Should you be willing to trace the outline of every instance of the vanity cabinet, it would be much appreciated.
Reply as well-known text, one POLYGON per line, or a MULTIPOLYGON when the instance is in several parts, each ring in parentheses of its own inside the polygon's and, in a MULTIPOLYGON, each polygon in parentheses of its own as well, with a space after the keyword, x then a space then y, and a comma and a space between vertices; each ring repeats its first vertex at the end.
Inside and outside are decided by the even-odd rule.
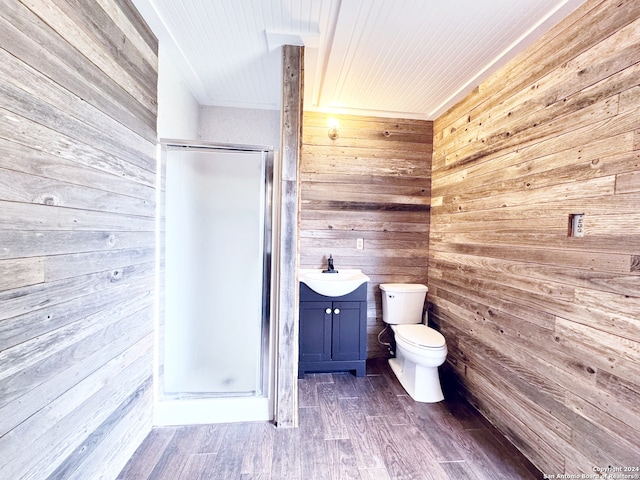
POLYGON ((367 284, 365 283, 349 294, 338 297, 328 297, 317 293, 301 282, 300 286, 299 339, 299 378, 303 378, 306 372, 355 371, 356 376, 364 376, 366 372, 367 322, 367 284))

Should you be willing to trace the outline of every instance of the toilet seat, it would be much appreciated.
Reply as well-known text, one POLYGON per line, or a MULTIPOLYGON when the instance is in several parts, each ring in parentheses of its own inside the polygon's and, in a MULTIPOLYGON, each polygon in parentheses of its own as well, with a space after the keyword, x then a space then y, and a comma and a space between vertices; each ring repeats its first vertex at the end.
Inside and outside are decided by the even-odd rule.
POLYGON ((395 325, 395 329, 396 340, 401 340, 409 344, 419 348, 430 349, 442 349, 446 344, 444 336, 439 332, 432 328, 431 328, 424 324, 405 324, 403 325, 395 325))

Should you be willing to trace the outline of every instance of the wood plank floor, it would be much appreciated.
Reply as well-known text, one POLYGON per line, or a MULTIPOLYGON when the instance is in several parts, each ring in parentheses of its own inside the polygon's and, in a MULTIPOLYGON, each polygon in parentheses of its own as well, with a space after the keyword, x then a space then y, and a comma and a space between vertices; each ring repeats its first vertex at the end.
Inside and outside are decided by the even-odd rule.
POLYGON ((279 429, 268 423, 237 423, 197 426, 155 428, 146 439, 120 474, 118 479, 181 480, 279 480, 283 479, 312 480, 360 479, 365 480, 454 480, 537 479, 543 476, 484 420, 468 403, 452 395, 439 404, 423 404, 414 402, 401 387, 384 361, 373 360, 368 363, 366 377, 357 378, 348 373, 328 374, 307 374, 305 378, 298 380, 300 423, 299 429, 279 429))

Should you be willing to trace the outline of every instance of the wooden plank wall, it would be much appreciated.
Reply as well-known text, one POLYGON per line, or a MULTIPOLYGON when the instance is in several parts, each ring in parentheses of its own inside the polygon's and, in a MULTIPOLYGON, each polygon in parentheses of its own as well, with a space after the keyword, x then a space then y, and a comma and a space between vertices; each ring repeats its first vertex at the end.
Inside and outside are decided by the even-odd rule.
POLYGON ((640 132, 640 1, 588 0, 583 6, 435 122, 429 276, 431 316, 446 337, 450 351, 444 375, 455 375, 473 403, 546 474, 593 474, 593 468, 637 466, 640 455, 640 132), (569 214, 585 213, 586 236, 568 237, 569 214))
POLYGON ((383 328, 379 284, 396 282, 413 283, 427 283, 432 140, 432 122, 427 121, 339 115, 331 116, 339 121, 339 137, 333 141, 328 136, 328 114, 305 112, 303 122, 303 138, 301 176, 301 209, 300 248, 302 268, 325 268, 327 255, 332 254, 336 268, 359 268, 371 278, 368 290, 368 354, 370 358, 387 355, 386 349, 377 342, 377 335, 383 328), (358 250, 355 243, 358 238, 364 239, 364 250, 358 250))
POLYGON ((127 0, 101 0, 97 2, 77 2, 69 0, 3 1, 0 25, 0 290, 0 478, 114 478, 151 428, 152 403, 155 173, 157 42, 127 0))

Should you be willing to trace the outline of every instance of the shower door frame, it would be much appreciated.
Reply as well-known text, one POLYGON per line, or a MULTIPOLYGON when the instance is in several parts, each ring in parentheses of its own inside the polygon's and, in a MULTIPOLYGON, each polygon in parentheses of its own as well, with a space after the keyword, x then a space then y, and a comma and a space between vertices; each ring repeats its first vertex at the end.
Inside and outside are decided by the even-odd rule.
MULTIPOLYGON (((167 273, 159 267, 166 254, 166 237, 160 226, 166 218, 166 168, 167 156, 170 150, 178 150, 261 153, 263 165, 263 190, 262 301, 260 369, 260 376, 255 395, 243 395, 207 393, 164 393, 164 349, 163 340, 166 318, 158 313, 156 321, 156 358, 154 372, 156 382, 154 425, 170 425, 189 423, 211 423, 233 421, 273 420, 274 416, 275 338, 275 330, 272 326, 272 278, 273 240, 274 150, 272 146, 200 142, 170 139, 159 139, 159 166, 157 203, 159 210, 157 230, 158 241, 157 276, 158 287, 166 284, 163 278, 160 282, 160 276, 164 277, 167 273), (261 406, 258 413, 249 413, 246 418, 241 418, 251 404, 251 399, 266 400, 266 408, 261 406), (226 407, 233 411, 227 416, 214 413, 212 409, 218 410, 226 407), (197 417, 200 410, 205 412, 203 416, 197 417)), ((165 292, 159 288, 158 312, 164 312, 165 292)))

